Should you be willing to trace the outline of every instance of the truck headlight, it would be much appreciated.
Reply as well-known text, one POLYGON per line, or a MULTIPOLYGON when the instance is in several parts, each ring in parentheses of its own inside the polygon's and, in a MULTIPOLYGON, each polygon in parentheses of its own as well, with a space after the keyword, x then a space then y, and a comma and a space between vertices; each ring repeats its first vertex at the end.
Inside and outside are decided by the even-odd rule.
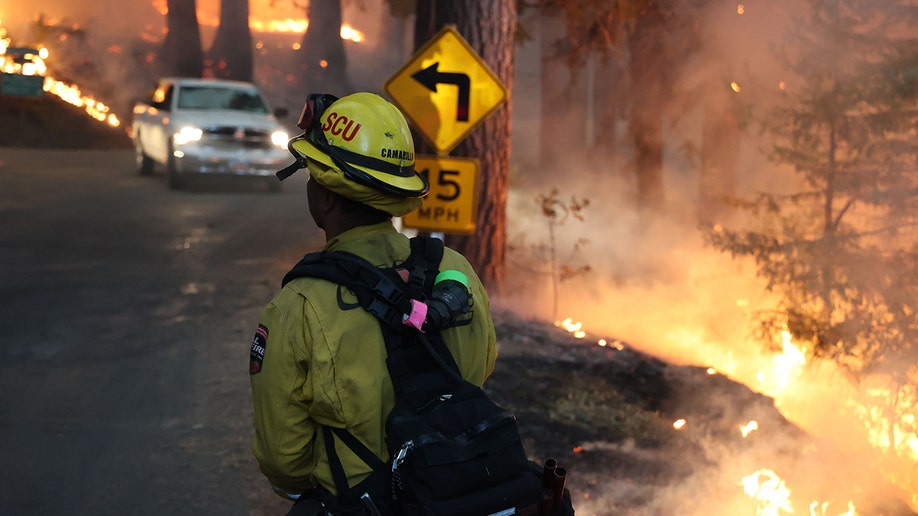
POLYGON ((200 140, 203 134, 202 129, 195 127, 187 126, 181 128, 179 131, 173 134, 173 140, 176 145, 183 145, 200 140))
POLYGON ((289 139, 287 131, 276 131, 271 134, 272 143, 278 147, 286 150, 289 139))

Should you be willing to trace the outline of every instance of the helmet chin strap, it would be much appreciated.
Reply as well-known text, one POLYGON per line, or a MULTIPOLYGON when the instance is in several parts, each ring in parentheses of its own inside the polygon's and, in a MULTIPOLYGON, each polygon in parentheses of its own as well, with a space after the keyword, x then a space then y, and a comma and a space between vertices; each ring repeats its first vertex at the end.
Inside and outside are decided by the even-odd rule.
POLYGON ((293 164, 289 165, 275 174, 280 181, 284 180, 299 170, 307 167, 307 162, 305 158, 299 157, 293 164))

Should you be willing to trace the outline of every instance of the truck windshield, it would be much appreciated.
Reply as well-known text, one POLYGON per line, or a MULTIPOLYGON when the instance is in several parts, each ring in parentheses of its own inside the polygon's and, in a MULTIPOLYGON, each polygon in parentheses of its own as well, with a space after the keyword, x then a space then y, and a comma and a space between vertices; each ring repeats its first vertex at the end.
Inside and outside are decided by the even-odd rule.
POLYGON ((229 88, 210 86, 184 86, 179 91, 178 107, 184 109, 217 110, 233 110, 267 114, 268 110, 257 91, 235 88, 229 88))

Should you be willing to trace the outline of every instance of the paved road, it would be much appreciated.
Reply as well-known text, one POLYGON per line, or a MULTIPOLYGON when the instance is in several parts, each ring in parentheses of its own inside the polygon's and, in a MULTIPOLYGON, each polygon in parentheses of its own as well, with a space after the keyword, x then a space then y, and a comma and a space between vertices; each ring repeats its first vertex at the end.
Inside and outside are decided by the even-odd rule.
POLYGON ((323 239, 308 219, 302 177, 286 181, 282 193, 269 193, 261 183, 200 182, 187 191, 168 191, 161 175, 142 177, 135 174, 130 151, 56 151, 0 148, 0 459, 0 515, 86 515, 283 514, 288 505, 274 496, 251 457, 251 407, 247 371, 248 349, 262 306, 270 299, 286 269, 305 252, 319 247, 323 239))

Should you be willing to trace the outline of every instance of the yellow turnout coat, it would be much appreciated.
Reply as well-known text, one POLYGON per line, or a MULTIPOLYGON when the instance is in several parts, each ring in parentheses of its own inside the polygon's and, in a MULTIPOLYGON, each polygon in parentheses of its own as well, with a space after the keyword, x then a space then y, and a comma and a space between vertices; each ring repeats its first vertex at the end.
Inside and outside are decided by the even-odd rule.
MULTIPOLYGON (((252 346, 250 377, 254 409, 254 435, 253 451, 262 471, 279 495, 294 499, 317 484, 337 495, 327 459, 320 425, 345 428, 384 461, 388 458, 384 437, 385 419, 394 405, 394 394, 385 361, 386 351, 378 320, 356 304, 356 298, 346 289, 324 280, 313 278, 298 278, 289 282, 264 309, 252 346)), ((487 295, 476 274, 463 256, 447 247, 439 270, 456 269, 468 276, 474 304, 472 324, 444 330, 443 336, 465 379, 480 386, 493 370, 496 358, 496 339, 487 295)), ((328 242, 324 250, 351 252, 380 267, 388 267, 404 261, 410 254, 409 239, 396 231, 390 222, 351 229, 328 242)), ((366 478, 372 470, 340 442, 336 442, 336 450, 352 486, 366 478)))

